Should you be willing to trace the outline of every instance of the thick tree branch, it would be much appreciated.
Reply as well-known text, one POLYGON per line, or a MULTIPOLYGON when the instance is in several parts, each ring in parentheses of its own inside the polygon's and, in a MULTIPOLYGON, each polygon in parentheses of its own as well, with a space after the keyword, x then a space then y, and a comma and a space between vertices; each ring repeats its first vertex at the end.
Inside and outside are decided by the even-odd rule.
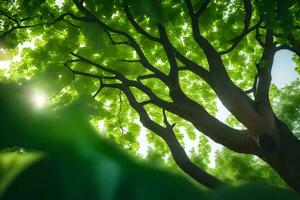
POLYGON ((298 55, 296 56, 299 56, 300 58, 300 44, 295 38, 291 32, 288 37, 288 39, 290 43, 292 46, 292 51, 298 55))
MULTIPOLYGON (((132 108, 133 108, 139 113, 141 123, 147 128, 152 131, 163 139, 167 144, 172 154, 173 158, 180 168, 201 184, 202 184, 209 188, 216 188, 224 185, 225 184, 213 176, 204 171, 200 168, 193 164, 186 154, 184 148, 180 144, 177 139, 174 133, 171 125, 166 127, 160 125, 152 120, 151 119, 146 111, 142 105, 138 102, 136 100, 133 94, 130 90, 129 87, 123 84, 107 84, 103 87, 108 87, 117 88, 123 91, 127 98, 132 108)), ((166 117, 165 120, 166 122, 166 117)))
POLYGON ((273 41, 273 35, 271 31, 269 30, 268 29, 265 38, 265 45, 264 49, 259 65, 258 83, 255 95, 255 102, 257 111, 262 115, 267 117, 270 120, 274 121, 273 117, 273 113, 269 99, 269 92, 271 81, 271 71, 273 63, 274 56, 276 51, 276 47, 273 41))
POLYGON ((207 8, 209 4, 211 1, 212 0, 205 0, 200 7, 195 13, 195 16, 199 18, 204 12, 207 8))
POLYGON ((200 34, 199 25, 198 19, 193 12, 193 8, 191 3, 189 0, 185 0, 191 20, 192 26, 193 37, 196 42, 202 50, 203 50, 208 62, 210 71, 210 77, 212 82, 213 88, 225 107, 241 122, 248 128, 254 128, 254 122, 260 120, 259 116, 253 108, 252 101, 241 89, 234 85, 232 81, 226 71, 220 55, 212 45, 200 34))
POLYGON ((247 131, 242 131, 234 129, 224 124, 211 115, 200 105, 196 102, 186 97, 186 98, 179 101, 175 103, 161 106, 155 102, 153 103, 171 112, 192 123, 194 126, 196 128, 216 142, 225 146, 237 152, 244 153, 250 153, 257 154, 257 146, 253 139, 249 136, 247 131))
POLYGON ((170 82, 168 85, 168 86, 170 90, 170 97, 174 100, 178 99, 178 95, 183 93, 181 90, 179 83, 179 79, 178 68, 175 56, 173 49, 173 47, 170 42, 165 29, 161 24, 158 24, 158 28, 160 36, 160 40, 165 52, 167 56, 168 61, 170 66, 168 77, 170 81, 170 82))
POLYGON ((165 28, 160 24, 158 24, 158 28, 160 36, 160 39, 165 52, 166 52, 167 58, 170 65, 169 77, 172 79, 172 83, 178 84, 178 72, 176 60, 172 50, 172 46, 167 35, 165 28))
POLYGON ((190 64, 183 67, 179 67, 178 70, 179 71, 190 71, 197 75, 205 81, 206 83, 212 87, 212 85, 211 80, 209 76, 209 72, 202 67, 199 66, 195 63, 190 63, 190 64))
POLYGON ((245 10, 244 25, 243 32, 245 32, 249 27, 251 21, 253 9, 252 10, 252 5, 250 0, 243 0, 244 12, 245 10))
MULTIPOLYGON (((208 72, 204 69, 188 59, 181 54, 170 42, 165 29, 161 24, 158 25, 158 29, 160 34, 160 38, 155 37, 146 32, 134 19, 127 5, 124 5, 124 8, 126 15, 130 22, 138 32, 150 40, 160 43, 161 43, 167 55, 168 60, 170 64, 170 69, 169 76, 171 79, 171 83, 166 85, 170 86, 169 87, 173 97, 174 97, 175 99, 177 94, 180 89, 178 78, 178 71, 177 64, 175 58, 176 57, 178 57, 180 61, 187 65, 186 69, 192 71, 202 78, 206 81, 210 83, 209 77, 208 76, 208 72)), ((203 12, 208 5, 210 1, 206 1, 199 9, 197 13, 198 17, 203 12)))
POLYGON ((257 151, 257 147, 255 143, 249 136, 247 133, 239 131, 229 127, 216 119, 212 116, 200 105, 194 101, 190 99, 182 93, 178 97, 175 102, 168 102, 161 99, 157 97, 155 93, 149 88, 142 84, 141 82, 129 80, 124 76, 120 73, 116 71, 106 67, 100 65, 77 54, 73 53, 71 54, 79 59, 81 61, 96 67, 101 70, 105 72, 111 73, 116 78, 129 87, 134 87, 140 90, 146 94, 150 99, 147 103, 151 103, 159 107, 175 114, 192 123, 197 129, 205 134, 209 137, 216 142, 221 144, 229 148, 238 152, 247 153, 254 153, 257 151))
POLYGON ((289 50, 295 53, 295 55, 296 53, 299 58, 300 56, 300 48, 294 47, 286 44, 282 44, 284 45, 281 45, 277 47, 276 46, 276 51, 278 51, 284 49, 289 50))

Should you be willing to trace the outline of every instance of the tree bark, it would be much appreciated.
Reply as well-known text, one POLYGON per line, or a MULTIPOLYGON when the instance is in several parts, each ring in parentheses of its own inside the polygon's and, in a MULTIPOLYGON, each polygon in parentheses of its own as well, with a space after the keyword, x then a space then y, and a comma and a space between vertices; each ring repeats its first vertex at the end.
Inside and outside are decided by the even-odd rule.
POLYGON ((280 176, 298 193, 300 194, 300 172, 299 174, 300 166, 300 140, 296 138, 286 125, 278 119, 276 119, 276 124, 279 131, 280 139, 276 149, 274 153, 265 152, 261 155, 258 156, 266 161, 273 169, 277 171, 280 176))
POLYGON ((167 144, 171 152, 173 158, 176 163, 181 169, 195 180, 199 182, 209 188, 213 189, 221 187, 227 185, 215 177, 202 170, 198 170, 201 169, 193 163, 188 157, 184 149, 180 144, 174 134, 168 134, 167 136, 163 138, 167 144))

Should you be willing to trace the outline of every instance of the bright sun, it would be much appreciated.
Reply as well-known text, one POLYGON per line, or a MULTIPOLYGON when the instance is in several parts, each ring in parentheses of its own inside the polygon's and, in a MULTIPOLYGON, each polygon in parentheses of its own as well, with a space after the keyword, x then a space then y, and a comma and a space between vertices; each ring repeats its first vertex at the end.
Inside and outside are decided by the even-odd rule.
POLYGON ((38 107, 36 108, 41 108, 45 106, 47 98, 46 97, 43 93, 36 93, 32 96, 34 97, 32 98, 34 106, 38 107))

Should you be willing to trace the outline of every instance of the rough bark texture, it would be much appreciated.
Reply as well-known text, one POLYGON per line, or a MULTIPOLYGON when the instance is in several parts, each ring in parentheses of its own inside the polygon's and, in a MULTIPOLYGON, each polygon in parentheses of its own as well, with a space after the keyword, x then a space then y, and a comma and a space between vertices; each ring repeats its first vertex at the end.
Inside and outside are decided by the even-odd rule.
POLYGON ((300 175, 299 171, 300 167, 300 142, 293 134, 283 122, 277 119, 276 122, 277 128, 278 126, 280 140, 276 147, 275 151, 271 153, 265 152, 259 156, 268 163, 272 168, 276 170, 281 177, 293 188, 300 194, 300 175))

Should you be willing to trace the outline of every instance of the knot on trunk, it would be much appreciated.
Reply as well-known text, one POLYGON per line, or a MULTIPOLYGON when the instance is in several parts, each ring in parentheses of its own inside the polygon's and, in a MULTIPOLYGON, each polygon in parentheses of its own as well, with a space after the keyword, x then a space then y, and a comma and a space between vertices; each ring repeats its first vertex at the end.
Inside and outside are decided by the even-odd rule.
POLYGON ((276 144, 275 140, 269 135, 267 134, 263 134, 259 136, 258 141, 259 145, 264 151, 272 153, 276 148, 276 144))

